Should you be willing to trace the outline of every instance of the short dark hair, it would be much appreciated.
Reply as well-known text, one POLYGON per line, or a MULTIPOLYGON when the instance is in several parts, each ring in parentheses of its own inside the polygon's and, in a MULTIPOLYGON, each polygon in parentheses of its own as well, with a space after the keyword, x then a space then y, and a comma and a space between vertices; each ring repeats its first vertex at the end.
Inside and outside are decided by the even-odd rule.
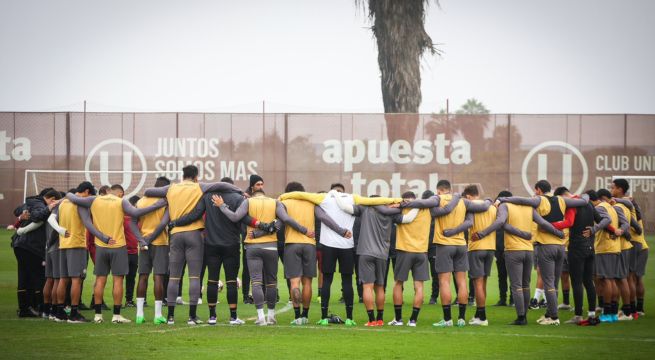
POLYGON ((61 196, 60 192, 54 189, 52 189, 48 191, 43 195, 43 198, 54 198, 57 200, 61 199, 61 196))
POLYGON ((630 187, 628 182, 626 179, 620 178, 618 179, 614 179, 613 182, 614 186, 622 189, 622 190, 624 194, 627 193, 630 187))
POLYGON ((304 191, 306 191, 305 190, 302 184, 298 182, 293 181, 288 183, 285 188, 285 192, 304 191))
POLYGON ((506 190, 503 190, 499 192, 497 198, 506 197, 510 197, 514 195, 510 192, 511 191, 506 190))
POLYGON ((101 195, 106 195, 110 189, 110 187, 106 185, 102 185, 98 190, 98 194, 101 195))
POLYGON ((163 187, 171 184, 170 180, 167 177, 163 176, 161 176, 156 179, 154 187, 163 187))
POLYGON ((465 187, 462 194, 465 196, 467 195, 472 196, 479 196, 479 194, 478 187, 475 185, 469 185, 465 187))
POLYGON ((124 192, 124 189, 122 185, 118 184, 115 184, 111 186, 111 190, 122 190, 120 191, 124 192))
POLYGON ((129 201, 131 205, 136 206, 136 204, 140 199, 141 198, 137 195, 136 195, 129 197, 129 201))
POLYGON ((450 190, 451 188, 451 183, 447 180, 439 180, 437 184, 437 189, 446 190, 450 190))
POLYGON ((609 199, 613 198, 609 190, 605 189, 600 189, 596 191, 599 198, 605 197, 609 199))
POLYGON ((63 198, 66 196, 66 193, 64 192, 59 192, 62 199, 63 198))
POLYGON ((551 191, 551 187, 550 183, 546 180, 540 180, 535 184, 534 188, 537 189, 541 190, 544 193, 548 193, 551 191))
POLYGON ((426 190, 422 193, 421 198, 423 199, 427 199, 433 196, 434 196, 434 192, 430 190, 426 190))
POLYGON ((345 186, 341 183, 334 183, 330 185, 330 190, 332 190, 338 187, 340 187, 344 192, 345 190, 345 186))
POLYGON ((50 192, 51 191, 55 189, 51 187, 47 187, 47 188, 42 189, 39 194, 40 197, 44 197, 46 193, 50 192))
POLYGON ((77 192, 77 188, 72 188, 67 191, 70 193, 76 194, 75 193, 77 192))
POLYGON ((197 167, 193 165, 187 165, 182 169, 183 171, 183 179, 195 179, 198 175, 199 172, 197 167))
POLYGON ((90 195, 95 195, 96 193, 96 191, 92 183, 88 181, 84 181, 79 184, 76 190, 77 193, 81 193, 87 190, 88 190, 90 195))
POLYGON ((565 193, 570 192, 568 188, 564 186, 559 186, 561 187, 557 187, 554 191, 554 195, 556 196, 560 196, 564 194, 565 193))
POLYGON ((590 200, 593 201, 598 201, 599 199, 599 197, 596 191, 592 189, 585 191, 585 195, 586 193, 588 195, 590 200))
POLYGON ((232 180, 230 177, 225 177, 220 180, 222 182, 233 184, 234 184, 233 178, 232 180))
POLYGON ((407 192, 403 193, 401 197, 404 199, 416 199, 416 196, 414 192, 410 191, 405 191, 407 192))

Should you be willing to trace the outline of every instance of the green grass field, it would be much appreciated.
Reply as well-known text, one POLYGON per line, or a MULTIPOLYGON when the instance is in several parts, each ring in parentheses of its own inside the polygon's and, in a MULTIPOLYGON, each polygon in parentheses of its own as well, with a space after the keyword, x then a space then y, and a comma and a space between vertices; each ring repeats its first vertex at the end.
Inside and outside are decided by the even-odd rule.
MULTIPOLYGON (((515 327, 506 325, 515 318, 514 308, 487 306, 487 312, 490 326, 486 328, 467 327, 461 328, 435 329, 430 325, 442 317, 440 305, 424 305, 416 328, 365 328, 366 313, 362 304, 355 304, 355 319, 359 326, 350 329, 341 325, 294 327, 288 325, 293 318, 293 311, 283 302, 278 305, 278 326, 256 327, 252 320, 242 327, 231 327, 224 323, 228 315, 224 291, 219 294, 219 325, 211 327, 207 325, 193 327, 186 325, 187 307, 181 305, 175 313, 178 324, 154 326, 151 322, 154 310, 152 294, 148 296, 151 306, 146 308, 147 323, 143 325, 87 324, 76 325, 33 319, 17 319, 16 314, 16 268, 14 255, 9 245, 10 231, 0 230, 0 349, 4 354, 1 358, 145 358, 152 356, 171 358, 306 358, 438 358, 483 358, 530 357, 536 359, 572 357, 581 358, 654 358, 655 348, 655 277, 646 276, 646 316, 632 322, 583 327, 562 324, 558 327, 544 327, 534 323, 544 310, 530 310, 528 327, 515 327)), ((332 290, 331 312, 345 317, 343 305, 338 304, 340 281, 336 278, 332 290)), ((489 304, 498 301, 495 272, 489 280, 489 304)), ((243 319, 252 319, 255 315, 254 305, 239 305, 239 316, 243 319)), ((404 315, 407 319, 411 312, 412 289, 405 291, 404 315)), ((310 313, 310 321, 315 322, 320 315, 320 305, 314 299, 310 313)), ((393 307, 389 293, 385 310, 385 323, 393 318, 393 307)), ((83 298, 88 303, 93 281, 91 276, 85 283, 83 298)), ((207 306, 200 305, 199 316, 205 320, 208 315, 207 306)), ((134 320, 135 309, 126 309, 122 314, 134 320)), ((468 307, 467 320, 475 314, 475 307, 468 307)), ((561 312, 562 321, 568 320, 573 313, 561 312)), ((655 268, 651 259, 647 272, 652 275, 655 268)), ((110 291, 105 291, 105 299, 111 306, 110 291)), ((655 245, 655 238, 649 236, 651 250, 655 245)), ((280 282, 280 291, 286 291, 286 285, 280 282)), ((105 320, 109 320, 112 312, 105 312, 105 320)), ((93 313, 83 312, 86 317, 92 319, 93 313)))

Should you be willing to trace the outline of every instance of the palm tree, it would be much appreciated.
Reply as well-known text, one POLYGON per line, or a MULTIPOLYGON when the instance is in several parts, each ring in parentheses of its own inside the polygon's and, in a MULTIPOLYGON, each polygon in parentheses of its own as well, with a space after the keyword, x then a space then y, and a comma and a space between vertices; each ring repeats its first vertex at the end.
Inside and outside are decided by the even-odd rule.
MULTIPOLYGON (((438 53, 432 40, 425 30, 425 9, 430 0, 368 0, 368 16, 373 21, 372 31, 377 41, 378 53, 378 62, 381 74, 381 87, 385 114, 404 114, 402 115, 385 115, 385 120, 387 127, 387 135, 390 141, 400 138, 404 138, 411 141, 414 137, 419 119, 417 113, 422 100, 421 93, 420 58, 426 51, 432 54, 438 53)), ((355 0, 360 5, 364 0, 355 0)))
POLYGON ((459 110, 456 111, 456 114, 463 114, 474 115, 489 114, 489 110, 485 106, 483 103, 474 98, 470 98, 461 106, 459 110))

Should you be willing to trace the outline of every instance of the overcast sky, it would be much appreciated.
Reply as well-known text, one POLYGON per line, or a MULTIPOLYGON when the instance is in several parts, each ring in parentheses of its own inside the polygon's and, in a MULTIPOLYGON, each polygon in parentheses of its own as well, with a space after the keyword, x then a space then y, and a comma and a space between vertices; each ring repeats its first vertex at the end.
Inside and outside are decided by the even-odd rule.
MULTIPOLYGON (((376 49, 366 12, 352 0, 251 0, 247 1, 155 0, 0 0, 0 111, 45 111, 82 110, 82 100, 88 100, 88 111, 160 111, 261 112, 264 99, 267 112, 383 112, 376 49)), ((495 113, 655 113, 655 0, 553 0, 549 1, 499 0, 441 0, 441 9, 432 2, 426 14, 426 30, 443 51, 443 57, 425 57, 422 62, 422 113, 437 112, 449 98, 453 109, 469 98, 476 97, 495 113)))

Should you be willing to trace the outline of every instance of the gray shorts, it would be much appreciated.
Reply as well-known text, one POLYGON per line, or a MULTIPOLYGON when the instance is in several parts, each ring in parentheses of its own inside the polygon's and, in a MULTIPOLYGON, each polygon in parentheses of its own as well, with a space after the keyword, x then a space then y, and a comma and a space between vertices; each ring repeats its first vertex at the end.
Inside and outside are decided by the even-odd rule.
POLYGON ((316 247, 310 244, 293 243, 289 244, 286 244, 284 248, 284 263, 283 261, 285 278, 289 279, 301 277, 311 278, 316 277, 317 271, 317 266, 316 247))
POLYGON ((595 254, 595 273, 596 277, 603 279, 620 279, 619 269, 621 265, 621 258, 620 254, 616 253, 608 253, 604 254, 595 254))
POLYGON ((463 272, 467 272, 469 270, 468 257, 467 255, 468 249, 466 245, 443 245, 437 244, 436 252, 435 269, 437 273, 463 272))
POLYGON ((642 250, 637 253, 635 257, 636 257, 636 264, 635 271, 634 271, 637 277, 641 277, 645 275, 646 267, 648 258, 648 254, 649 252, 647 248, 646 250, 642 250))
POLYGON ((624 279, 628 277, 630 270, 631 253, 631 249, 627 249, 629 250, 622 250, 620 254, 620 260, 619 264, 618 275, 620 279, 624 279))
POLYGON ((83 277, 86 275, 87 263, 87 252, 86 248, 72 248, 68 249, 59 249, 59 266, 60 272, 59 274, 61 278, 78 277, 83 277))
POLYGON ((138 270, 139 274, 150 274, 152 271, 154 275, 165 275, 168 273, 169 261, 169 245, 150 245, 147 250, 139 250, 138 259, 138 270))
POLYGON ((363 284, 367 284, 384 285, 386 272, 387 260, 378 258, 372 256, 364 255, 359 255, 358 265, 359 275, 358 273, 359 282, 363 284))
POLYGON ((494 257, 495 251, 493 250, 477 250, 468 252, 469 272, 469 277, 474 279, 484 277, 489 277, 491 274, 491 269, 494 257))
POLYGON ((542 246, 538 243, 534 243, 533 248, 533 263, 534 269, 537 269, 538 267, 538 261, 540 246, 542 246))
POLYGON ((94 275, 99 276, 106 276, 110 273, 115 276, 125 276, 129 271, 129 263, 127 249, 125 246, 118 248, 107 248, 98 246, 96 249, 96 258, 94 271, 94 275))
POLYGON ((632 242, 633 246, 629 251, 630 251, 630 255, 629 272, 632 273, 636 273, 638 258, 639 253, 642 249, 643 247, 641 243, 636 242, 632 242))
POLYGON ((58 279, 60 278, 59 259, 59 254, 60 250, 56 249, 46 253, 46 259, 45 274, 46 278, 58 279))
POLYGON ((396 250, 396 260, 394 266, 394 281, 403 281, 403 282, 408 280, 410 270, 411 270, 413 281, 427 281, 430 279, 429 264, 426 253, 419 253, 407 252, 400 250, 396 250))

